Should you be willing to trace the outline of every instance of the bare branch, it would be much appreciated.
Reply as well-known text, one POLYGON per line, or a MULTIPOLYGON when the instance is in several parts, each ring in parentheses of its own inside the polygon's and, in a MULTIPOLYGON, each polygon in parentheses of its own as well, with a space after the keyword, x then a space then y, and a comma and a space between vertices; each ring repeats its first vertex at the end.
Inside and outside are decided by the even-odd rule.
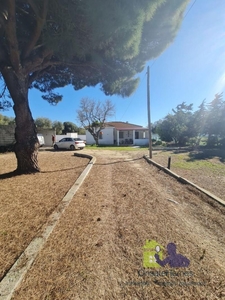
POLYGON ((7 20, 5 29, 7 42, 9 47, 9 51, 10 59, 12 66, 17 73, 20 67, 20 54, 18 46, 18 42, 16 32, 16 15, 15 0, 8 0, 8 18, 7 20))
POLYGON ((88 130, 95 140, 98 145, 98 143, 99 135, 101 130, 105 127, 105 123, 106 119, 114 113, 114 106, 111 101, 112 100, 107 100, 103 103, 99 101, 96 103, 95 101, 88 98, 82 98, 81 101, 79 110, 77 110, 77 118, 81 125, 88 130))

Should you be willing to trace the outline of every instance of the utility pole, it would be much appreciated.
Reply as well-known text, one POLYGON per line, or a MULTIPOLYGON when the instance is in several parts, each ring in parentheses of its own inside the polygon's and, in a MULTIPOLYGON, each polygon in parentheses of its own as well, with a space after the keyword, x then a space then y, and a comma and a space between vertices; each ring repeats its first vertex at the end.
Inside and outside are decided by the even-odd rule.
POLYGON ((152 159, 152 143, 151 124, 150 107, 150 69, 148 65, 147 70, 147 103, 148 119, 148 127, 149 143, 149 158, 152 159))

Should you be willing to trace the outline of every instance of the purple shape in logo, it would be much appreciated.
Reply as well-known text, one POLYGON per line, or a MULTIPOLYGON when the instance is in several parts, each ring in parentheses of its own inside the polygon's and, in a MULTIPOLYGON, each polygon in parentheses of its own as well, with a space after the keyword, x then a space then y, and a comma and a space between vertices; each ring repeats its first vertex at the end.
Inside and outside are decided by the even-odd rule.
POLYGON ((159 255, 157 254, 155 254, 156 261, 159 265, 163 267, 167 264, 169 264, 170 267, 188 267, 190 263, 190 260, 184 256, 176 253, 176 246, 174 243, 170 243, 167 245, 167 249, 168 255, 164 260, 160 260, 159 255))

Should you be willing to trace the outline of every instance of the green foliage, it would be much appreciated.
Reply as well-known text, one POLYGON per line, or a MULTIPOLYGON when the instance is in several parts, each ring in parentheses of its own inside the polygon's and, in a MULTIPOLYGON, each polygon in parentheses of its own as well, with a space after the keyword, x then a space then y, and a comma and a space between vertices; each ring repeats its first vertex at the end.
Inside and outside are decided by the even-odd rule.
POLYGON ((51 129, 52 127, 52 121, 49 119, 44 117, 40 117, 35 119, 35 125, 38 127, 36 128, 51 129))
MULTIPOLYGON (((173 40, 181 23, 184 10, 190 0, 103 0, 0 0, 0 78, 5 84, 1 95, 8 91, 14 103, 13 107, 16 117, 16 140, 15 151, 18 165, 17 169, 19 173, 40 172, 37 161, 38 145, 36 137, 36 132, 28 101, 28 88, 35 88, 43 93, 42 98, 53 105, 62 100, 62 95, 58 94, 55 89, 71 84, 76 91, 86 86, 95 86, 99 84, 106 95, 118 94, 124 97, 128 96, 137 88, 138 80, 135 75, 142 71, 147 61, 158 56, 173 40)), ((8 103, 0 100, 0 109, 8 103)))
POLYGON ((191 145, 195 146, 199 146, 203 138, 207 137, 207 145, 211 147, 213 146, 224 145, 225 135, 225 101, 223 101, 223 93, 219 94, 216 94, 214 100, 207 104, 203 101, 199 107, 199 109, 193 113, 192 110, 192 104, 188 105, 187 106, 184 102, 177 106, 175 110, 173 109, 173 114, 169 114, 162 120, 160 120, 153 125, 153 129, 158 133, 162 140, 168 142, 173 141, 180 144, 182 146, 186 144, 187 142, 191 145))
POLYGON ((213 101, 208 104, 208 111, 207 120, 205 128, 205 132, 209 135, 208 141, 208 145, 212 146, 213 145, 218 144, 219 139, 221 139, 225 138, 225 101, 223 101, 223 93, 219 94, 216 94, 214 99, 213 100, 213 101))
MULTIPOLYGON (((71 83, 76 90, 86 86, 94 86, 101 82, 102 90, 108 95, 119 94, 125 97, 133 93, 140 80, 134 76, 142 70, 147 60, 154 58, 160 54, 174 38, 181 23, 183 13, 189 0, 153 0, 149 1, 125 0, 118 1, 104 0, 87 0, 83 1, 77 0, 45 0, 33 1, 25 0, 15 2, 16 24, 17 29, 16 36, 11 37, 18 47, 16 55, 18 61, 28 76, 30 88, 34 87, 45 93, 42 98, 52 104, 56 104, 62 100, 62 96, 54 92, 54 88, 63 87, 71 83)), ((7 51, 0 54, 0 61, 3 67, 7 60, 7 66, 13 58, 9 54, 7 34, 5 35, 7 16, 9 7, 7 0, 2 0, 0 8, 0 15, 2 38, 0 38, 0 46, 7 51)))
POLYGON ((15 124, 15 119, 12 117, 8 117, 1 114, 0 115, 0 125, 11 125, 15 124))
POLYGON ((62 132, 64 134, 69 133, 73 133, 78 132, 79 129, 77 125, 72 122, 64 122, 63 124, 64 128, 62 132))
POLYGON ((78 130, 78 134, 81 135, 86 135, 86 131, 85 128, 79 127, 78 130))
POLYGON ((168 114, 163 121, 162 121, 156 126, 156 130, 159 135, 160 135, 161 139, 167 142, 173 141, 181 146, 184 146, 188 140, 196 135, 196 131, 194 130, 193 123, 193 119, 192 108, 193 104, 187 105, 184 102, 178 105, 177 105, 176 109, 173 109, 173 114, 168 114))
POLYGON ((62 122, 58 121, 54 121, 53 123, 52 121, 52 128, 55 129, 57 135, 62 134, 63 129, 64 127, 62 122))
POLYGON ((162 141, 157 141, 153 144, 157 146, 158 145, 162 145, 162 141))

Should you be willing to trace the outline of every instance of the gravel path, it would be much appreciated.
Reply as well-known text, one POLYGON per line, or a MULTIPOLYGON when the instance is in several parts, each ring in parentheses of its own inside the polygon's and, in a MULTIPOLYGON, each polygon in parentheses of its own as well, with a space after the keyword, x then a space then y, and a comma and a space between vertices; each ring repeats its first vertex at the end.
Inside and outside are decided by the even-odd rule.
MULTIPOLYGON (((225 219, 225 209, 197 191, 178 182, 149 164, 136 152, 97 151, 85 150, 84 153, 95 155, 97 160, 91 171, 53 232, 13 299, 44 299, 48 300, 65 299, 95 300, 101 299, 225 299, 225 243, 224 239, 225 219), (167 266, 156 269, 143 267, 143 247, 146 240, 155 240, 166 248, 167 244, 172 242, 176 244, 178 253, 185 255, 190 261, 190 266, 186 268, 172 268, 167 266)), ((168 255, 165 250, 164 256, 168 255)))

